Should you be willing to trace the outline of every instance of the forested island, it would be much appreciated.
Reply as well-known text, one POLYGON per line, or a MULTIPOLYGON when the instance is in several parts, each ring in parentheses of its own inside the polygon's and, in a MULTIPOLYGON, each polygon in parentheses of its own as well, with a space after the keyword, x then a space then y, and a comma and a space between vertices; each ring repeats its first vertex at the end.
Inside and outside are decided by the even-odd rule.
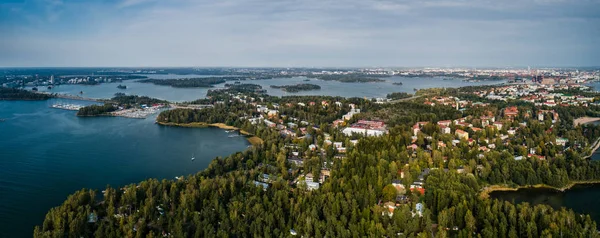
POLYGON ((48 94, 38 93, 21 89, 14 88, 0 87, 0 100, 46 100, 52 97, 48 94))
MULTIPOLYGON (((564 208, 556 210, 547 205, 516 204, 484 196, 494 188, 512 188, 522 186, 542 186, 562 188, 578 181, 596 181, 600 179, 600 162, 587 158, 600 135, 600 125, 573 125, 573 118, 596 115, 600 107, 590 102, 600 99, 598 94, 582 97, 555 94, 552 102, 544 101, 549 95, 549 88, 529 88, 525 85, 474 87, 455 89, 435 89, 418 91, 416 99, 395 103, 378 103, 369 99, 319 96, 272 97, 260 92, 260 88, 252 85, 233 85, 228 88, 209 91, 210 96, 201 102, 213 105, 205 109, 178 109, 161 112, 156 123, 181 126, 210 123, 223 123, 261 138, 264 142, 224 158, 216 158, 205 170, 178 180, 161 180, 151 179, 119 188, 106 187, 100 199, 95 190, 83 189, 68 197, 63 204, 49 211, 43 223, 34 229, 34 237, 158 237, 272 237, 276 236, 339 237, 599 237, 597 224, 589 215, 579 214, 564 208), (514 91, 527 92, 516 96, 509 94, 514 91)), ((404 97, 409 95, 398 94, 392 97, 404 97)))
POLYGON ((386 81, 380 78, 381 77, 387 77, 383 75, 381 75, 374 77, 362 74, 337 74, 321 75, 317 75, 311 74, 313 75, 307 75, 306 77, 310 78, 314 78, 322 80, 331 81, 337 81, 345 83, 362 82, 383 82, 386 81))
POLYGON ((270 86, 271 88, 280 89, 283 91, 290 92, 311 91, 309 90, 320 90, 321 88, 321 86, 313 84, 298 84, 294 85, 284 85, 280 86, 276 85, 272 85, 270 86))

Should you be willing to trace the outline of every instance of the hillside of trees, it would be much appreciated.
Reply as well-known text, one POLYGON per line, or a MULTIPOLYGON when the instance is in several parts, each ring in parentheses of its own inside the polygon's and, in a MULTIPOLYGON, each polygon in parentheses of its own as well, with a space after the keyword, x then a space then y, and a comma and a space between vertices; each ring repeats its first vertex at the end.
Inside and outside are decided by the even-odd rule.
MULTIPOLYGON (((546 205, 516 204, 480 196, 483 188, 495 184, 510 186, 544 184, 560 187, 572 181, 600 179, 600 162, 582 158, 592 141, 600 136, 600 127, 592 125, 558 128, 549 120, 541 121, 520 115, 501 129, 490 127, 477 131, 466 129, 473 140, 484 145, 495 144, 495 150, 484 153, 463 138, 453 145, 454 135, 439 133, 440 129, 436 122, 470 116, 474 118, 491 113, 499 114, 503 107, 515 102, 499 102, 462 111, 443 105, 430 106, 418 101, 389 104, 378 104, 365 99, 318 96, 273 97, 258 93, 255 86, 239 86, 240 93, 234 86, 228 89, 211 91, 208 102, 215 102, 214 107, 199 110, 177 109, 161 112, 156 121, 169 123, 218 122, 237 127, 263 139, 264 143, 223 158, 217 158, 204 170, 179 180, 159 180, 151 179, 119 188, 108 187, 97 197, 98 191, 83 189, 70 196, 63 204, 49 211, 43 223, 34 229, 34 237, 277 237, 298 235, 308 237, 599 237, 596 223, 588 216, 565 209, 554 209, 546 205), (361 113, 352 118, 348 123, 361 119, 378 119, 386 122, 390 133, 377 137, 356 136, 357 144, 330 124, 350 111, 350 105, 361 109, 361 113), (257 105, 278 109, 278 115, 268 119, 282 123, 307 120, 306 135, 297 137, 283 136, 278 129, 246 120, 262 115, 257 109, 257 105), (416 181, 424 181, 424 191, 406 189, 403 199, 392 181, 398 181, 407 188, 416 181), (316 191, 294 181, 305 179, 308 174, 313 175, 313 181, 324 179, 316 191), (549 159, 526 158, 515 161, 515 156, 528 154, 527 148, 534 148, 537 154, 549 159), (497 140, 496 135, 516 127, 520 128, 508 141, 497 140), (325 140, 344 142, 347 151, 340 153, 325 140), (272 175, 266 188, 255 184, 264 174, 272 175), (558 136, 568 138, 568 148, 552 143, 558 136), (419 121, 428 121, 416 135, 411 128, 419 121), (296 154, 303 159, 302 167, 289 161, 296 154), (391 203, 395 210, 391 213, 386 204, 391 203), (312 151, 310 145, 318 145, 319 149, 312 151), (413 144, 419 147, 414 150, 407 147, 413 144)), ((570 112, 557 110, 561 117, 580 113, 581 107, 570 112)), ((517 104, 522 111, 537 110, 528 104, 517 104)), ((484 127, 476 119, 471 121, 476 127, 484 127)))

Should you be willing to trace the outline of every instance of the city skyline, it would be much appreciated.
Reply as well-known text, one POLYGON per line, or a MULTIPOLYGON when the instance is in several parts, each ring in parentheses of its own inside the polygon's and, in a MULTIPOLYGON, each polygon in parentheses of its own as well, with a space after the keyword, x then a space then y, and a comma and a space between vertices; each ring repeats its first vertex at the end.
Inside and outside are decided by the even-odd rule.
POLYGON ((362 1, 350 0, 333 2, 321 1, 276 1, 259 0, 247 1, 233 0, 216 3, 184 0, 170 1, 141 0, 91 1, 32 0, 0 2, 0 31, 7 33, 0 40, 0 67, 275 67, 543 67, 574 67, 597 66, 600 59, 600 28, 600 13, 594 10, 600 7, 599 1, 584 1, 538 0, 493 2, 481 0, 469 1, 362 1))

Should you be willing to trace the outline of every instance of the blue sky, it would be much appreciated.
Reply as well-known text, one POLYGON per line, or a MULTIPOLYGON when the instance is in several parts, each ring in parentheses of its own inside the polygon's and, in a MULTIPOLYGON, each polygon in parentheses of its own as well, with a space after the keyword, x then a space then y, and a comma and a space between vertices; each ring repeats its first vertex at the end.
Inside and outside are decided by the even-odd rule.
POLYGON ((164 0, 0 0, 0 66, 8 67, 19 66, 122 66, 127 67, 150 66, 248 66, 309 67, 332 66, 365 67, 378 66, 390 67, 441 66, 505 67, 528 66, 600 66, 600 0, 164 0))

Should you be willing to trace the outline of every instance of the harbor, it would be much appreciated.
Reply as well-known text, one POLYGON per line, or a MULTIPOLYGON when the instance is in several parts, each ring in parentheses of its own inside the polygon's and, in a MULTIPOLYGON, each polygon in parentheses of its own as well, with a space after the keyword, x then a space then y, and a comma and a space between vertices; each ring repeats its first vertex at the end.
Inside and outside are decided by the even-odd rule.
POLYGON ((144 119, 153 114, 160 112, 163 107, 157 106, 152 106, 154 107, 149 107, 135 108, 119 110, 111 113, 112 116, 117 116, 129 118, 140 119, 144 119))
POLYGON ((76 111, 85 106, 74 104, 54 104, 50 107, 52 108, 66 110, 76 111))

